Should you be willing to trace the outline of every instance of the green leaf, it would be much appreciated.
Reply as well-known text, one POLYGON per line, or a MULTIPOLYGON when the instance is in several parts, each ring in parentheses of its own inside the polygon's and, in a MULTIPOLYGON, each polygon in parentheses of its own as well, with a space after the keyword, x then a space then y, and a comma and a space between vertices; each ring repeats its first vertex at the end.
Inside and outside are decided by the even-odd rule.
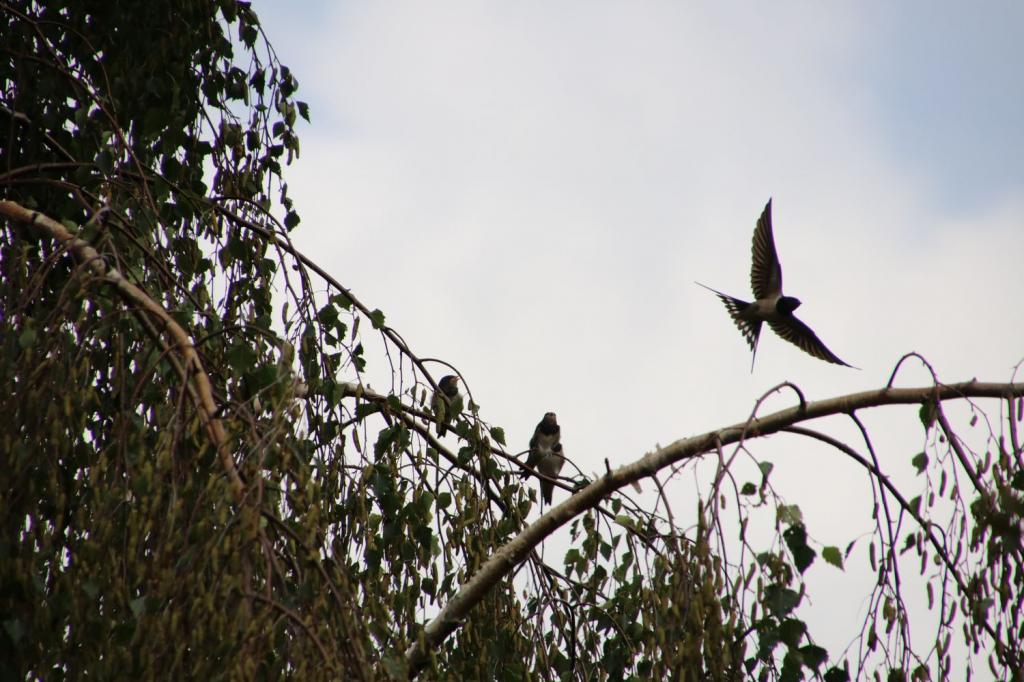
POLYGON ((27 348, 33 345, 37 337, 36 333, 32 327, 27 326, 18 337, 18 343, 21 348, 27 348))
POLYGON ((793 648, 798 647, 807 630, 807 626, 803 621, 796 619, 786 619, 779 625, 778 632, 780 640, 785 643, 788 647, 793 648))
POLYGON ((371 322, 375 330, 376 329, 382 329, 385 325, 385 316, 383 312, 379 309, 375 309, 370 315, 371 322))
POLYGON ((433 536, 431 527, 428 525, 421 525, 415 527, 413 530, 413 535, 423 548, 428 548, 431 546, 433 536))
POLYGON ((802 524, 802 513, 798 505, 792 504, 794 505, 780 505, 777 512, 779 520, 783 523, 789 525, 797 525, 802 524))
POLYGON ((802 573, 812 564, 816 556, 816 552, 806 544, 807 535, 803 524, 796 524, 784 531, 783 536, 794 558, 794 563, 799 571, 802 573))
POLYGON ((799 604, 800 596, 796 591, 779 585, 770 585, 765 588, 765 596, 764 601, 765 605, 777 618, 781 618, 788 614, 799 604))
POLYGON ((766 620, 763 625, 757 629, 758 641, 758 652, 757 656, 763 660, 767 659, 780 641, 778 629, 772 625, 772 620, 766 620))
POLYGON ((841 551, 836 547, 832 546, 828 546, 822 549, 822 558, 828 563, 842 570, 844 569, 841 551))
POLYGON ((918 473, 922 473, 927 466, 929 459, 925 452, 920 452, 912 458, 912 465, 917 469, 918 473))
POLYGON ((246 399, 250 399, 266 389, 273 383, 277 381, 278 376, 276 366, 268 364, 257 367, 255 370, 243 374, 243 380, 244 394, 246 399))
POLYGON ((819 646, 813 644, 809 644, 800 648, 799 651, 803 658, 805 664, 816 669, 828 661, 828 654, 827 650, 819 646))
POLYGON ((614 521, 619 525, 631 530, 635 529, 636 525, 634 519, 627 515, 622 514, 615 516, 614 521))
POLYGON ((779 682, 799 682, 803 679, 802 672, 802 662, 798 654, 791 650, 785 655, 779 677, 779 682))
POLYGON ((740 491, 741 495, 752 495, 756 494, 757 490, 757 486, 750 482, 745 482, 740 491))
POLYGON ((1019 490, 1024 491, 1024 470, 1019 470, 1014 473, 1011 484, 1013 488, 1019 490))
POLYGON ((824 682, 849 682, 850 677, 847 670, 836 667, 832 667, 827 671, 823 677, 824 682))
POLYGON ((332 326, 338 318, 338 310, 332 305, 333 301, 332 301, 321 308, 317 313, 317 320, 321 322, 324 326, 332 326))
POLYGON ((936 403, 933 400, 929 400, 922 404, 919 413, 919 419, 927 432, 934 424, 937 418, 938 411, 936 403))
POLYGON ((365 369, 366 361, 362 354, 364 350, 363 345, 359 342, 351 352, 351 358, 353 363, 358 371, 361 372, 365 369))
POLYGON ((889 671, 887 677, 887 682, 906 682, 906 672, 901 668, 894 668, 889 671))
POLYGON ((130 607, 133 614, 137 619, 146 612, 146 596, 142 596, 130 601, 130 607))
POLYGON ((300 221, 299 215, 294 211, 290 211, 286 213, 283 223, 286 229, 290 231, 299 225, 300 221))
POLYGON ((492 427, 490 430, 490 434, 493 439, 498 443, 502 445, 506 445, 505 437, 505 433, 502 427, 492 427))
POLYGON ((774 465, 770 462, 766 461, 758 462, 758 466, 762 474, 763 479, 766 480, 773 469, 774 465))

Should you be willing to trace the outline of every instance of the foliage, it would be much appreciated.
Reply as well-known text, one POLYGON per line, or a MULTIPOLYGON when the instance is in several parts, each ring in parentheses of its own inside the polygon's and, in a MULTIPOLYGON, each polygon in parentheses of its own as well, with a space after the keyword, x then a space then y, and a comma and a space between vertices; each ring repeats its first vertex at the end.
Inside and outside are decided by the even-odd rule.
POLYGON ((790 429, 856 458, 875 482, 882 510, 870 547, 878 585, 863 637, 865 652, 854 659, 818 647, 801 615, 807 571, 841 569, 850 553, 816 545, 798 508, 773 493, 768 463, 757 462, 761 479, 736 486, 730 522, 724 501, 737 456, 748 456, 745 425, 731 454, 715 439, 667 464, 692 466, 709 453, 721 462, 711 486, 697 497, 694 526, 680 528, 665 497, 658 466, 588 480, 580 473, 559 482, 561 496, 576 491, 563 515, 526 526, 537 494, 519 481, 520 461, 506 450, 502 428, 485 423, 470 390, 446 440, 431 433, 435 362, 422 361, 376 311, 291 246, 288 234, 300 224, 283 178, 284 166, 299 154, 296 120, 309 118, 294 75, 278 61, 249 5, 231 0, 32 2, 0 2, 3 231, 0 253, 0 372, 9 390, 0 395, 0 673, 5 677, 317 678, 574 679, 843 679, 874 666, 893 676, 949 675, 949 638, 959 624, 1001 673, 1019 667, 1021 579, 1022 453, 1016 430, 1019 384, 1007 385, 1007 412, 984 455, 966 450, 935 397, 918 397, 932 440, 914 462, 926 482, 922 496, 908 500, 891 487, 877 460, 819 433, 790 429), (936 649, 919 657, 911 648, 895 556, 918 551, 929 594, 937 589, 942 614, 936 649), (544 538, 569 519, 570 550, 557 562, 546 561, 524 537, 544 538), (622 486, 650 478, 661 492, 663 515, 635 503, 622 486), (766 541, 745 535, 752 515, 774 513, 775 533, 766 541), (431 619, 460 603, 467 609, 435 639, 431 619), (496 582, 468 590, 505 551, 496 582), (942 522, 929 513, 944 494, 956 503, 942 522), (900 548, 901 514, 917 521, 900 548), (371 372, 388 390, 370 390, 371 372))
MULTIPOLYGON (((266 210, 275 201, 290 211, 281 165, 300 149, 292 126, 305 106, 293 100, 296 79, 268 50, 256 17, 244 3, 228 2, 30 2, 2 4, 3 178, 5 198, 55 217, 189 330, 210 375, 231 439, 235 465, 251 485, 243 502, 237 501, 189 396, 192 389, 158 319, 119 299, 113 286, 68 257, 68 249, 30 229, 9 222, 2 248, 3 376, 12 389, 3 394, 3 562, 4 664, 31 675, 212 676, 276 677, 282 670, 314 675, 327 664, 366 667, 367 632, 351 608, 356 588, 346 564, 318 557, 344 480, 341 461, 316 457, 322 436, 299 438, 291 416, 294 389, 281 335, 272 331, 272 284, 286 276, 270 242, 246 229, 246 223, 276 229, 266 210)), ((304 319, 295 315, 284 323, 290 329, 304 319)))

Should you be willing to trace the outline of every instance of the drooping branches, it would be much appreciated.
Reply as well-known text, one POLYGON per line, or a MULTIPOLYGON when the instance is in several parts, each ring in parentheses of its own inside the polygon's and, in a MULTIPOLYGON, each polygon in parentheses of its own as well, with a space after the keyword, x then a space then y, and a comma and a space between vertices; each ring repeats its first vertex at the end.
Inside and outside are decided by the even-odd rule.
MULTIPOLYGON (((422 640, 407 650, 406 656, 410 671, 419 671, 430 652, 454 631, 489 590, 512 571, 533 548, 557 529, 594 506, 611 493, 633 482, 658 474, 662 469, 712 451, 717 447, 771 434, 817 418, 885 405, 914 404, 969 398, 987 398, 1006 399, 1024 395, 1024 383, 1006 384, 971 382, 915 388, 885 388, 808 403, 700 435, 679 440, 628 464, 611 471, 550 510, 491 556, 434 618, 424 626, 422 640)), ((995 631, 988 628, 997 649, 1005 656, 1011 652, 995 631)), ((917 517, 925 531, 929 526, 917 517)))
POLYGON ((237 497, 241 499, 245 492, 245 486, 235 465, 225 429, 217 415, 218 409, 215 403, 209 378, 187 332, 155 301, 140 288, 126 279, 117 269, 108 266, 101 255, 87 242, 75 236, 62 225, 42 213, 29 210, 12 201, 1 200, 0 205, 0 216, 39 230, 56 241, 97 277, 110 284, 130 308, 140 314, 152 315, 171 340, 170 350, 181 358, 179 366, 183 383, 187 386, 202 423, 208 432, 212 446, 216 449, 225 472, 237 497))

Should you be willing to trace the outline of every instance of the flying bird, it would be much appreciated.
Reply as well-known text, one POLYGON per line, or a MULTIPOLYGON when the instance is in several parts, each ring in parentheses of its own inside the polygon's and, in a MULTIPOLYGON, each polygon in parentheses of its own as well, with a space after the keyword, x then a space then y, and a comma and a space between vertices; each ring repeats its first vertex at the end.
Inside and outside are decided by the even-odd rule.
POLYGON ((447 428, 457 413, 461 411, 461 396, 458 391, 458 377, 454 375, 446 375, 440 379, 432 399, 431 405, 436 421, 436 429, 438 436, 445 436, 447 428))
MULTIPOLYGON (((526 464, 540 473, 551 478, 556 478, 564 463, 564 454, 560 439, 560 427, 557 422, 556 414, 548 411, 537 426, 529 444, 529 453, 526 464)), ((551 503, 554 486, 553 481, 539 478, 542 499, 547 505, 551 503)), ((524 477, 530 474, 526 471, 522 471, 519 476, 524 477)))
POLYGON ((721 300, 753 351, 751 369, 754 363, 762 323, 766 322, 777 335, 815 357, 831 363, 852 367, 829 350, 809 327, 792 314, 802 303, 795 297, 784 295, 782 289, 782 272, 773 237, 771 217, 771 200, 770 198, 756 225, 752 243, 751 285, 755 300, 748 302, 728 295, 697 282, 701 286, 715 293, 721 300))

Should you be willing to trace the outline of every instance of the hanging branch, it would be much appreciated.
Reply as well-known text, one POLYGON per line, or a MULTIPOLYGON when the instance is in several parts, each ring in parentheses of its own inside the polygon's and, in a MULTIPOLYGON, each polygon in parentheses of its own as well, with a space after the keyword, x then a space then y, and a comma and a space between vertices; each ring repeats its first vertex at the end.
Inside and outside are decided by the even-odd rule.
POLYGON ((216 416, 217 406, 214 400, 211 383, 192 342, 185 330, 173 319, 167 311, 137 286, 126 279, 116 268, 110 267, 92 245, 68 231, 63 225, 39 212, 30 210, 13 201, 1 200, 0 205, 0 215, 39 230, 56 240, 69 251, 95 275, 113 286, 119 295, 127 302, 147 311, 160 320, 184 361, 191 395, 201 421, 217 451, 236 497, 241 500, 245 493, 245 485, 240 476, 231 454, 225 429, 220 419, 216 416))

